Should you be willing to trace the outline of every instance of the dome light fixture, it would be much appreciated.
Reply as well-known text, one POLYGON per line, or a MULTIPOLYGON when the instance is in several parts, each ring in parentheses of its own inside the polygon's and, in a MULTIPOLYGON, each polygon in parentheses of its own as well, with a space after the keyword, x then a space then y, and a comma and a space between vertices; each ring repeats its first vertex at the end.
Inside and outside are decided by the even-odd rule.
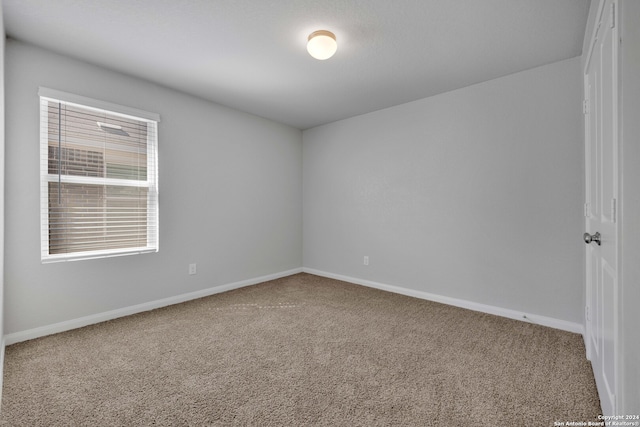
POLYGON ((335 54, 337 47, 336 36, 332 32, 325 30, 318 30, 311 33, 308 37, 307 49, 310 55, 316 59, 323 60, 330 58, 335 54))

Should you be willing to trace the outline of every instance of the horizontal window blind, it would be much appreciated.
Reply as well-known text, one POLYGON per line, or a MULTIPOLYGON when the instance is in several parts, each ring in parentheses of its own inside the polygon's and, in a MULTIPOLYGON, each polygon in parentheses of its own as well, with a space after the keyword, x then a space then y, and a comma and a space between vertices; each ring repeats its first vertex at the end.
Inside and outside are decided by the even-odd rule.
MULTIPOLYGON (((41 257, 43 262, 62 261, 158 251, 157 121, 118 112, 119 106, 96 101, 101 106, 109 105, 114 111, 71 102, 82 98, 72 95, 66 97, 64 93, 40 89, 41 196, 41 257)), ((124 111, 132 111, 123 106, 124 111)))

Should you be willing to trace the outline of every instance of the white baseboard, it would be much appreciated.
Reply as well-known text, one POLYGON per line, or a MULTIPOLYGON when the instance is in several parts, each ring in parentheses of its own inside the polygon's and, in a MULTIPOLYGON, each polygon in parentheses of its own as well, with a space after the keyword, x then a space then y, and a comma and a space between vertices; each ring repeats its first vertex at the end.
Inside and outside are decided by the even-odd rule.
POLYGON ((151 310, 200 298, 223 292, 248 286, 288 276, 302 272, 303 268, 299 268, 290 270, 241 281, 167 298, 100 313, 27 330, 8 334, 4 336, 2 343, 2 356, 4 356, 4 345, 9 345, 28 340, 74 329, 142 312, 151 310))
POLYGON ((356 284, 404 295, 432 301, 494 315, 541 325, 557 329, 580 334, 584 336, 584 328, 582 324, 513 310, 440 295, 410 289, 342 275, 322 271, 304 267, 303 272, 311 274, 321 276, 356 284))
MULTIPOLYGON (((102 322, 187 301, 284 277, 303 272, 400 294, 441 303, 481 312, 532 323, 580 334, 584 336, 584 326, 578 323, 513 310, 425 292, 337 274, 322 271, 309 268, 298 268, 290 270, 241 281, 167 298, 100 313, 23 331, 7 334, 2 340, 0 351, 0 364, 4 359, 4 352, 5 346, 102 322)), ((0 374, 0 386, 3 378, 0 374)))

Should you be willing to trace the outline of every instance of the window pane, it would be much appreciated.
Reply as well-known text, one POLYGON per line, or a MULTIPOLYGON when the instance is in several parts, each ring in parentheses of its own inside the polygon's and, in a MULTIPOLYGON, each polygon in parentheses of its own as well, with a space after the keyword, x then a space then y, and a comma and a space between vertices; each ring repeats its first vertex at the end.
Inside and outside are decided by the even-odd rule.
POLYGON ((88 176, 147 181, 147 122, 121 117, 113 114, 103 113, 83 108, 49 101, 48 109, 49 173, 78 176, 88 176))
POLYGON ((147 197, 148 189, 143 187, 107 186, 88 184, 77 184, 49 182, 49 254, 55 254, 121 248, 147 247, 147 197))

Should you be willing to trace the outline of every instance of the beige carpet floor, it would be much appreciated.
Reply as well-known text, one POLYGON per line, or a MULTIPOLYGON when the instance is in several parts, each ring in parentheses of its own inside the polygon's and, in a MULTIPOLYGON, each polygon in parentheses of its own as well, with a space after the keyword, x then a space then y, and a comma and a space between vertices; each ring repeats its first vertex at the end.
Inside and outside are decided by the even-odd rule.
POLYGON ((600 412, 593 376, 579 335, 310 275, 301 274, 18 344, 7 347, 0 426, 205 426, 247 425, 412 426, 553 426, 555 421, 594 421, 600 412))

